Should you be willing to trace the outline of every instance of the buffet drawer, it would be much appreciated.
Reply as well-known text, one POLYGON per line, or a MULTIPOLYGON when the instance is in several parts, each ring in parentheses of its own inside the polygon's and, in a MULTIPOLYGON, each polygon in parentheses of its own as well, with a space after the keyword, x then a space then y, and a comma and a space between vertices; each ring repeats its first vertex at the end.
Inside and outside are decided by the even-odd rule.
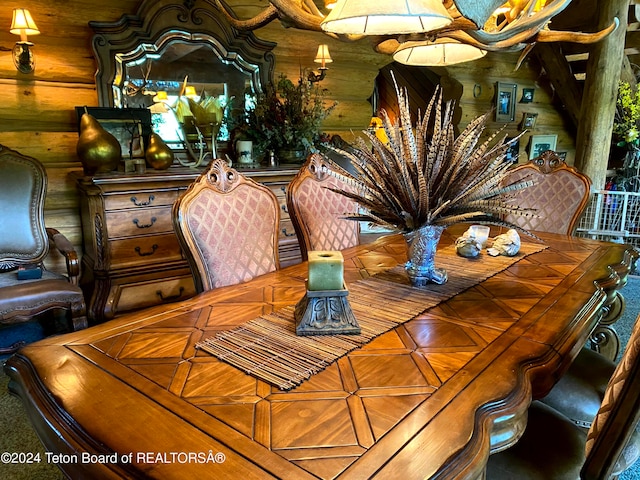
POLYGON ((120 193, 118 194, 104 195, 104 206, 105 210, 113 210, 137 208, 146 208, 160 206, 172 206, 179 194, 178 190, 156 191, 145 191, 131 192, 124 194, 120 193))
POLYGON ((286 217, 281 217, 279 228, 279 237, 280 241, 287 239, 297 239, 296 234, 291 220, 288 216, 286 217))
POLYGON ((173 228, 170 205, 165 207, 125 210, 108 211, 105 213, 106 219, 107 229, 110 239, 121 237, 130 237, 148 234, 163 233, 173 232, 173 228))
POLYGON ((160 235, 141 236, 133 238, 114 240, 109 241, 111 260, 111 268, 118 269, 127 267, 144 266, 152 267, 154 263, 166 263, 183 259, 177 237, 172 233, 160 235))
POLYGON ((159 278, 143 282, 118 285, 113 289, 113 303, 115 306, 114 313, 117 314, 132 310, 159 304, 183 300, 191 297, 196 294, 193 279, 191 275, 168 278, 159 278))

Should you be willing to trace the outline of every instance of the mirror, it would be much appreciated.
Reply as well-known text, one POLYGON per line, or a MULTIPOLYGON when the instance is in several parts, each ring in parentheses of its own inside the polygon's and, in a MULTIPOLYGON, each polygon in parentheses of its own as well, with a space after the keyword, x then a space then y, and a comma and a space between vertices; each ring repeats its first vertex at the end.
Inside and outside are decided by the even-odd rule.
MULTIPOLYGON (((96 76, 99 105, 103 107, 129 108, 150 107, 155 111, 154 103, 159 103, 158 91, 168 95, 167 104, 174 105, 186 82, 193 90, 195 99, 199 101, 203 96, 220 98, 222 104, 235 97, 234 108, 244 108, 245 93, 253 96, 273 80, 274 56, 271 51, 276 44, 258 39, 252 32, 239 31, 231 27, 214 3, 204 0, 207 8, 195 8, 194 2, 158 2, 154 0, 144 0, 135 15, 123 15, 119 21, 111 23, 93 21, 88 23, 95 32, 92 43, 98 66, 96 76)), ((165 126, 165 137, 175 133, 175 125, 165 126)), ((155 115, 154 130, 165 120, 155 115)))

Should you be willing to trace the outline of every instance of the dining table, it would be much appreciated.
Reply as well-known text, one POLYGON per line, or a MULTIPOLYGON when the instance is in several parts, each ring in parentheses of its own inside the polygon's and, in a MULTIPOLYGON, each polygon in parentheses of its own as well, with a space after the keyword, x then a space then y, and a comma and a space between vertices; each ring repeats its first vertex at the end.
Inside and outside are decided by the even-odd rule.
MULTIPOLYGON (((243 283, 202 292, 189 299, 132 312, 78 332, 49 337, 22 348, 5 363, 12 393, 20 397, 48 455, 40 460, 55 463, 70 478, 245 479, 481 479, 490 454, 515 444, 525 427, 530 402, 545 395, 566 371, 604 315, 607 304, 618 292, 630 246, 537 231, 533 237, 521 234, 522 248, 515 257, 491 257, 484 249, 476 259, 458 256, 454 243, 467 226, 456 225, 445 230, 437 249, 436 264, 447 268, 448 282, 414 288, 403 273, 408 250, 402 234, 390 234, 342 251, 347 299, 364 333, 360 336, 337 335, 296 336, 294 308, 306 294, 307 262, 283 268, 243 283), (304 348, 326 350, 316 369, 303 366, 312 355, 304 348), (304 364, 288 382, 277 380, 299 364, 304 364), (240 342, 253 325, 257 332, 249 345, 240 342), (267 356, 279 366, 258 371, 267 356), (271 332, 273 344, 266 343, 260 329, 271 332), (385 323, 381 330, 370 327, 370 322, 385 323)), ((492 226, 491 238, 506 230, 492 226)))

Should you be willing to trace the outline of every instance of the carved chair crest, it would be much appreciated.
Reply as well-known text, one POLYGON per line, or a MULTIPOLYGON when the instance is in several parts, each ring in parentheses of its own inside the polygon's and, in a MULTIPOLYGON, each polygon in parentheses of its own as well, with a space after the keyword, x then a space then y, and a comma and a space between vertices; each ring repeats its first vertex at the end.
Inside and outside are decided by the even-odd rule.
POLYGON ((563 167, 569 168, 575 170, 573 167, 568 166, 562 158, 558 156, 556 152, 551 150, 548 150, 543 152, 540 156, 532 160, 532 164, 536 166, 541 173, 548 174, 563 167))
POLYGON ((237 171, 229 166, 223 159, 217 159, 212 162, 203 179, 205 181, 215 189, 221 193, 227 193, 233 190, 239 183, 240 178, 237 171))
POLYGON ((314 179, 321 182, 325 180, 329 176, 327 172, 327 165, 322 156, 317 153, 315 153, 310 156, 307 166, 307 169, 314 179))

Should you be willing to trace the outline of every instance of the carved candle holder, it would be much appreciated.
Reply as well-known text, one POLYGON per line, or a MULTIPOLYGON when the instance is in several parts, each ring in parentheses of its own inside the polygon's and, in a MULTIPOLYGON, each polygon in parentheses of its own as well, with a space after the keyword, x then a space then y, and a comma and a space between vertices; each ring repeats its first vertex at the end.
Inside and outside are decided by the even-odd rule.
POLYGON ((304 296, 296 305, 294 315, 296 322, 296 334, 301 336, 314 335, 360 334, 361 329, 353 313, 347 297, 349 293, 345 286, 340 290, 308 290, 304 296))

